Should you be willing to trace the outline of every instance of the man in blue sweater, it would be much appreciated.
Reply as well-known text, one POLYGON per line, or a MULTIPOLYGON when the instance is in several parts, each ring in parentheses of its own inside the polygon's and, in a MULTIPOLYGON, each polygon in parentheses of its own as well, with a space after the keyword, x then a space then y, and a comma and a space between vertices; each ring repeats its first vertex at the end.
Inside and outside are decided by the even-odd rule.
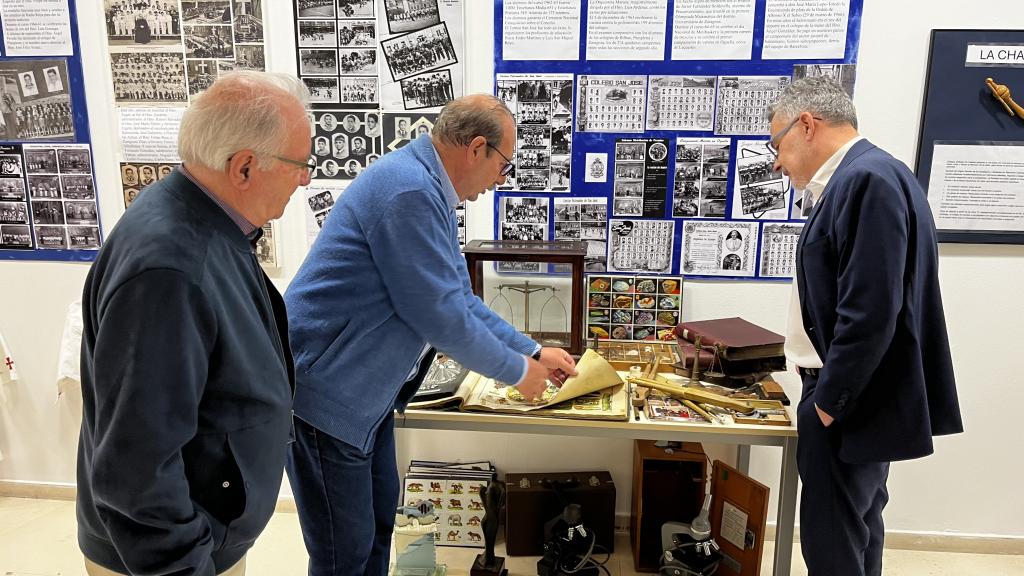
POLYGON ((101 250, 84 284, 82 355, 83 415, 79 446, 77 498, 78 538, 89 576, 173 574, 183 576, 243 575, 246 553, 269 520, 277 501, 291 428, 290 409, 294 376, 283 300, 261 270, 253 252, 263 224, 281 215, 294 189, 309 182, 310 127, 304 109, 309 92, 292 76, 251 72, 226 74, 197 98, 183 116, 179 134, 179 152, 184 164, 150 187, 127 210, 101 250))
POLYGON ((436 350, 446 353, 473 371, 516 385, 526 398, 535 398, 543 391, 549 372, 558 369, 575 374, 573 359, 562 349, 541 347, 488 309, 471 291, 465 262, 459 248, 455 210, 460 201, 476 199, 485 189, 503 183, 510 170, 516 131, 511 113, 498 98, 477 94, 451 101, 440 113, 431 137, 422 137, 375 162, 342 194, 286 294, 297 373, 295 405, 296 437, 287 468, 310 561, 309 576, 387 575, 391 535, 400 491, 394 440, 393 410, 403 410, 423 379, 436 350))

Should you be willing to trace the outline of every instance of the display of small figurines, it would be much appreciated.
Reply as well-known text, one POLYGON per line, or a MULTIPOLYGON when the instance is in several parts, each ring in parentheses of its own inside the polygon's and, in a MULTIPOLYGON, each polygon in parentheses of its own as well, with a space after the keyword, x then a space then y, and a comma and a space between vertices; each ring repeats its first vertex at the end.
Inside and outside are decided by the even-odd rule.
POLYGON ((508 570, 504 568, 505 559, 495 555, 494 550, 497 534, 504 508, 506 492, 504 481, 493 480, 485 487, 481 487, 480 494, 485 512, 482 522, 482 528, 485 545, 485 553, 477 555, 470 572, 470 576, 508 576, 508 570))

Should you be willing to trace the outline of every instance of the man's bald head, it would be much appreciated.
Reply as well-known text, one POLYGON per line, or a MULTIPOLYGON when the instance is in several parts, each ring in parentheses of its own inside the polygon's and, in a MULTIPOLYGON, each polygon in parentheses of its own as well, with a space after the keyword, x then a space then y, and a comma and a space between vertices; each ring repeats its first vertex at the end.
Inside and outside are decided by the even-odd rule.
POLYGON ((512 113, 500 99, 488 94, 472 94, 451 101, 443 107, 432 131, 433 137, 451 145, 466 146, 477 136, 482 136, 494 146, 502 146, 505 126, 514 119, 512 113))

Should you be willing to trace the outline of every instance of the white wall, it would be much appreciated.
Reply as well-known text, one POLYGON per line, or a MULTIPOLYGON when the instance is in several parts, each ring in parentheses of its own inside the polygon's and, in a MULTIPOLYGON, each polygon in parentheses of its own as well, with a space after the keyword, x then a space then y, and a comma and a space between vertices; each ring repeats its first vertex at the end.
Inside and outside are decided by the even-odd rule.
MULTIPOLYGON (((941 279, 967 434, 937 440, 937 455, 923 460, 893 465, 889 485, 892 499, 885 513, 888 530, 1024 536, 1024 501, 1016 492, 1024 466, 1019 457, 1018 406, 1024 405, 1024 383, 1019 367, 1021 339, 1017 325, 1024 316, 1024 301, 1017 292, 1024 273, 1024 246, 942 245, 941 279)), ((7 459, 0 463, 0 480, 73 482, 79 406, 75 399, 54 400, 57 351, 66 306, 78 295, 88 267, 82 264, 5 262, 0 262, 0 327, 17 359, 22 380, 6 390, 10 402, 0 409, 0 449, 7 459)), ((863 134, 909 164, 914 162, 929 34, 931 28, 998 28, 1008 26, 1006 1, 978 0, 967 5, 949 0, 932 1, 925 10, 915 3, 866 0, 862 29, 856 100, 863 134)), ((436 459, 492 459, 502 471, 609 469, 619 486, 618 512, 628 513, 632 445, 621 440, 413 431, 400 431, 399 459, 403 466, 410 457, 436 459)), ((115 152, 116 135, 98 0, 80 0, 79 13, 102 216, 108 228, 121 213, 115 152)), ((687 282, 683 316, 695 319, 737 314, 777 331, 783 331, 790 285, 770 283, 687 282)), ((485 0, 467 0, 467 80, 470 91, 490 91, 492 83, 492 4, 485 0)), ((289 2, 270 2, 267 28, 270 67, 275 70, 294 71, 289 2)), ((285 265, 277 284, 284 289, 305 253, 303 222, 297 195, 281 223, 285 265)), ((751 474, 774 489, 777 485, 779 450, 755 447, 751 462, 751 474)), ((468 238, 489 238, 493 227, 490 195, 469 208, 468 238)), ((792 398, 798 396, 798 380, 791 373, 781 377, 792 398)), ((729 447, 708 446, 714 457, 730 458, 729 447)))

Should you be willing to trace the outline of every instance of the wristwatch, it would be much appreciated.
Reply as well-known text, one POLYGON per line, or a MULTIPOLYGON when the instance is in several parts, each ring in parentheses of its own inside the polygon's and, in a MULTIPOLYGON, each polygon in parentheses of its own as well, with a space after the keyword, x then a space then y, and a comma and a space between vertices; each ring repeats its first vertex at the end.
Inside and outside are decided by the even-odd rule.
POLYGON ((540 349, 530 356, 534 359, 539 362, 541 359, 541 355, 542 349, 540 349))

